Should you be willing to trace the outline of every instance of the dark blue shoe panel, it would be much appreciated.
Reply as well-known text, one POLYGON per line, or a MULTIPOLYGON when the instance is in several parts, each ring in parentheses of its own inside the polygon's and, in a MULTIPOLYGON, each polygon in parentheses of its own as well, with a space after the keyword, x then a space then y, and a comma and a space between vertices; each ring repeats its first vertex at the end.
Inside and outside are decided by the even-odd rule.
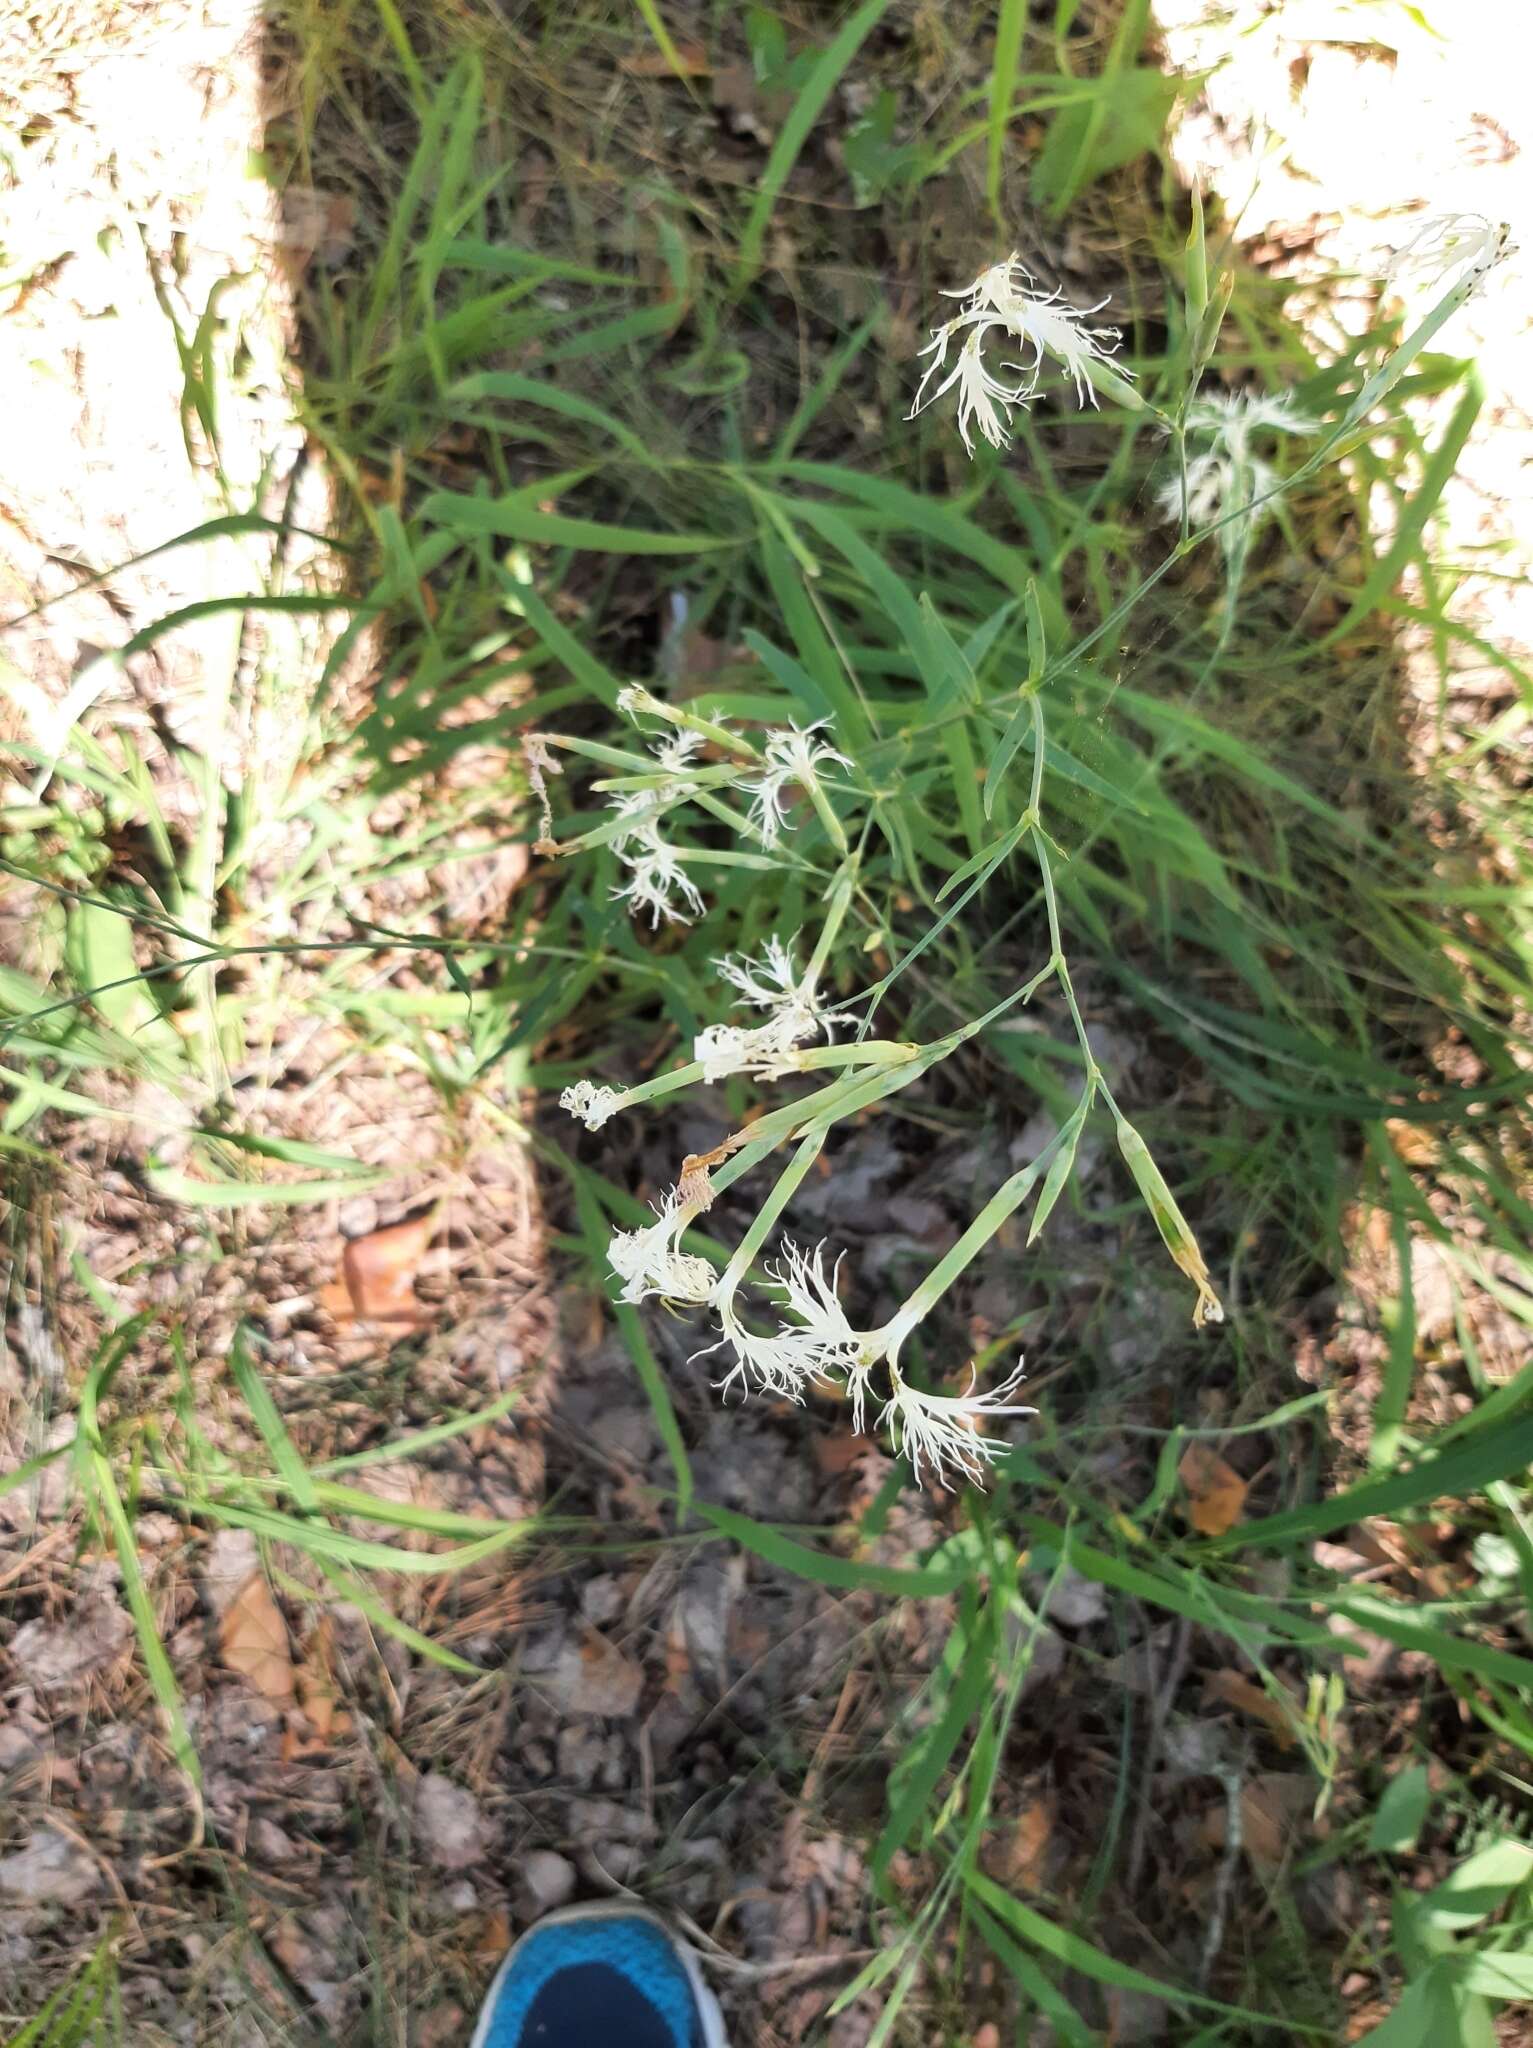
POLYGON ((541 2048, 677 2048, 678 2035, 654 2004, 608 1963, 585 1963, 563 1969, 547 1981, 536 1996, 523 2024, 522 2043, 541 2048))
POLYGON ((482 2048, 702 2048, 704 2034, 691 1981, 673 1944, 661 1928, 639 1917, 606 1916, 552 1923, 527 1935, 496 1991, 482 2048))

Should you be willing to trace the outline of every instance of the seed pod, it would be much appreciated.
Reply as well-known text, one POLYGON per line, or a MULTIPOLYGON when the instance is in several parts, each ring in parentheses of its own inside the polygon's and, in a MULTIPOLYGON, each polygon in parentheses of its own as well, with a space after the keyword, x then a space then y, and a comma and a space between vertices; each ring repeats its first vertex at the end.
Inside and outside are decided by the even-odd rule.
POLYGON ((1194 1327, 1223 1320, 1224 1310, 1213 1289, 1203 1256, 1196 1240, 1140 1134, 1126 1119, 1117 1119, 1117 1135, 1121 1153, 1176 1265, 1191 1279, 1199 1292, 1193 1313, 1194 1327))

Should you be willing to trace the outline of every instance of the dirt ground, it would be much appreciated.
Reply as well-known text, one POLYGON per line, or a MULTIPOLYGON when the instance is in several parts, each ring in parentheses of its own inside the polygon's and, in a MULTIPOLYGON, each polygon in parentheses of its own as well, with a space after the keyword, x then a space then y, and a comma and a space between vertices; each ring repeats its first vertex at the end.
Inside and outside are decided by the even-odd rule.
MULTIPOLYGON (((211 1224, 194 1244, 177 1208, 147 1192, 117 1143, 69 1135, 44 1226, 125 1311, 172 1309, 203 1352, 222 1353, 252 1298, 265 1365, 298 1447, 315 1462, 516 1392, 506 1417, 366 1479, 434 1513, 554 1518, 516 1563, 394 1583, 401 1613, 482 1675, 423 1665, 352 1604, 277 1603, 249 1529, 200 1534, 164 1512, 138 1516, 147 1580, 204 1765, 201 1809, 174 1768, 136 1651, 121 1573, 86 1542, 57 1465, 0 1500, 0 2008, 9 2027, 79 1959, 82 1929, 118 1942, 135 2043, 325 2043, 377 2019, 373 2037, 441 2048, 465 2038, 476 1992, 512 1935, 554 1904, 636 1888, 694 1932, 743 2044, 865 2043, 877 2003, 825 2014, 866 1953, 864 1845, 881 1812, 890 1729, 952 1628, 952 1608, 829 1592, 702 1538, 674 1541, 656 1504, 670 1467, 630 1364, 590 1293, 550 1282, 544 1204, 514 1085, 483 1113, 451 1115, 426 1077, 341 1023, 275 1037, 245 1082, 264 1123, 384 1169, 380 1185, 289 1222, 211 1224), (588 1552, 556 1540, 560 1515, 611 1537, 588 1552)), ((0 116, 46 139, 29 152, 26 215, 7 228, 0 389, 17 393, 0 456, 0 592, 11 624, 0 647, 3 734, 51 754, 75 718, 134 735, 175 809, 174 737, 206 734, 238 646, 229 613, 189 623, 125 662, 102 658, 150 622, 268 574, 270 541, 245 535, 115 568, 258 493, 273 509, 295 489, 321 525, 326 491, 292 422, 293 277, 337 228, 250 173, 265 141, 262 29, 254 6, 152 1, 13 16, 0 47, 0 116), (238 345, 213 432, 188 398, 187 350, 212 299, 238 345)), ((1457 1, 1450 41, 1405 37, 1393 59, 1348 40, 1345 9, 1240 4, 1246 26, 1181 127, 1179 162, 1222 196, 1256 258, 1306 280, 1318 266, 1366 269, 1415 206, 1460 206, 1532 226, 1523 81, 1497 0, 1457 1)), ((1186 1670, 1186 1631, 1169 1624, 1122 1643, 1084 1581, 1058 1596, 1028 1685, 1046 1700, 1005 1800, 998 1876, 1064 1884, 1087 1867, 1117 1762, 1091 1701, 1105 1674, 1160 1717, 1186 1670)), ((1528 295, 1511 272, 1453 339, 1479 348, 1489 396, 1449 500, 1453 544, 1499 573, 1464 591, 1462 616, 1490 638, 1532 647, 1528 295)), ((807 1526, 841 1522, 877 1495, 888 1461, 831 1416, 808 1439, 796 1414, 721 1410, 685 1327, 655 1328, 707 1501, 807 1526)), ((1026 1131, 995 1134, 996 1159, 898 1146, 875 1130, 806 1205, 875 1275, 957 1233, 964 1190, 1022 1155, 1026 1131)), ((11 1333, 0 1357, 0 1414, 16 1460, 46 1448, 66 1409, 65 1364, 99 1341, 100 1301, 44 1275, 34 1243, 13 1276, 11 1333)), ((1168 1754, 1163 1783, 1178 1816, 1166 1862, 1190 1929, 1163 1967, 1197 1970, 1197 1917, 1228 1875, 1226 1800, 1168 1754)), ((1275 1753, 1249 1779, 1242 1810, 1255 1880, 1272 1873, 1310 1795, 1307 1774, 1275 1753)), ((521 874, 505 859, 455 875, 444 917, 492 928, 521 874)), ((226 769, 292 774, 300 735, 278 716, 229 736, 226 769)), ((1291 1941, 1324 1941, 1358 1909, 1343 1871, 1307 1879, 1291 1941)), ((1506 708, 1504 676, 1464 661, 1452 682, 1451 745, 1506 708)), ((1151 1290, 1101 1334, 1150 1362, 1183 1310, 1151 1290)), ((890 1513, 881 1554, 901 1563, 943 1524, 943 1500, 890 1513)), ((1170 61, 1196 71, 1210 45, 1189 0, 1160 6, 1170 61)), ((1166 2007, 1122 1993, 1107 2016, 1117 2043, 1169 2039, 1166 2007)), ((446 870, 368 907, 380 924, 439 915, 446 870)), ((173 1365, 144 1346, 123 1367, 128 1399, 164 1398, 173 1365)), ((8 960, 28 959, 35 905, 14 889, 0 900, 8 960)), ((1236 1672, 1201 1673, 1208 1713, 1251 1718, 1236 1672)), ((994 2039, 1002 1995, 982 1969, 968 2009, 975 2046, 994 2039)), ((1112 1234, 1083 1224, 1075 1253, 1084 1288, 1116 1258, 1112 1234)), ((1130 1019, 1102 1012, 1103 1064, 1142 1060, 1130 1019)), ((1149 1483, 1154 1459, 1126 1439, 1101 1453, 1125 1486, 1149 1483)), ((664 1165, 592 1149, 603 1170, 663 1185, 664 1165)), ((1408 1694, 1412 1661, 1381 1644, 1373 1682, 1408 1694)), ((1156 1958, 1128 1909, 1102 1939, 1156 1958)), ((1005 1319, 1006 1245, 985 1285, 1005 1319)), ((1500 1372, 1524 1361, 1502 1318, 1500 1372)), ((116 1105, 147 1119, 168 1106, 138 1097, 116 1105)))

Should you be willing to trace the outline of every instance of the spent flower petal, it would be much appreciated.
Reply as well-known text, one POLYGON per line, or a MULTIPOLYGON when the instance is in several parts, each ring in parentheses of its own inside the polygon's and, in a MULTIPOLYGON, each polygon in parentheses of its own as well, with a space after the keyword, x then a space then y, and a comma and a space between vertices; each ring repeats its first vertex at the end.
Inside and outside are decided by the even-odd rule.
POLYGON ((704 1204, 684 1198, 678 1189, 669 1191, 657 1211, 657 1222, 636 1230, 614 1232, 608 1247, 609 1264, 623 1283, 622 1300, 636 1304, 653 1295, 675 1303, 701 1305, 711 1298, 715 1284, 714 1270, 705 1258, 680 1252, 678 1241, 704 1204))

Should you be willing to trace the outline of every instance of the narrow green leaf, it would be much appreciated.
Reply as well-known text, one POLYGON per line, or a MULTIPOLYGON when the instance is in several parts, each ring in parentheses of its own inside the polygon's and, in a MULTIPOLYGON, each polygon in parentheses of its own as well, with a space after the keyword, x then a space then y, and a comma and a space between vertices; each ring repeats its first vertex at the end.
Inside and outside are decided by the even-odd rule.
POLYGON ((970 1867, 963 1876, 969 1891, 1002 1925, 1067 1968, 1109 1987, 1140 1993, 1175 2005, 1196 2007, 1265 2026, 1285 2025, 1292 2031, 1323 2039, 1322 2030, 1271 2018, 1170 1984, 1113 1958, 1088 1941, 1057 1925, 1010 1895, 978 1869, 970 1867))
POLYGON ((1373 1817, 1368 1838, 1368 1848, 1373 1854, 1406 1853, 1413 1848, 1428 1811, 1431 1796, 1429 1774, 1425 1766, 1412 1766, 1396 1775, 1390 1782, 1373 1817))
POLYGON ((655 0, 635 0, 636 5, 665 61, 677 78, 691 89, 692 83, 690 74, 664 22, 655 0))
POLYGON ((385 1170, 360 1168, 353 1175, 321 1177, 286 1183, 204 1179, 149 1161, 144 1174, 151 1187, 161 1198, 191 1206, 219 1208, 241 1208, 256 1205, 293 1206, 351 1196, 378 1184, 388 1176, 385 1170))
POLYGON ((1490 1480, 1506 1479, 1533 1464, 1533 1414, 1470 1435, 1435 1455, 1429 1450, 1404 1471, 1346 1489, 1326 1499, 1240 1526, 1206 1541, 1210 1549, 1271 1548, 1307 1542, 1350 1524, 1380 1515, 1396 1516, 1439 1499, 1482 1492, 1490 1480))
POLYGON ((487 535, 525 542, 624 555, 692 555, 738 545, 732 537, 697 533, 669 533, 613 525, 542 510, 540 504, 550 493, 541 485, 491 499, 443 491, 430 494, 419 509, 422 519, 462 534, 487 535))
POLYGON ((870 1873, 876 1885, 929 1807, 934 1792, 969 1723, 995 1686, 995 1643, 990 1608, 969 1641, 957 1681, 941 1718, 923 1737, 914 1760, 901 1766, 907 1772, 898 1798, 879 1837, 870 1860, 870 1873))
POLYGON ((698 1513, 721 1532, 775 1566, 817 1583, 846 1590, 869 1590, 897 1597, 940 1597, 957 1591, 970 1580, 971 1573, 927 1567, 902 1568, 855 1561, 810 1548, 765 1525, 727 1508, 699 1502, 698 1513))
POLYGON ((734 277, 737 292, 750 282, 759 268, 763 243, 776 203, 817 118, 860 47, 885 12, 890 0, 864 0, 812 66, 776 139, 758 185, 756 197, 741 235, 734 277))
POLYGON ((1027 1998, 1031 1999, 1043 2016, 1050 2021, 1059 2040, 1068 2048, 1098 2048, 1100 2036, 1090 2029, 1037 1962, 1020 1947, 982 1906, 975 1901, 972 1906, 976 1928, 1027 1998))
POLYGON ((504 371, 480 371, 457 381, 446 394, 446 402, 452 406, 473 404, 482 400, 502 400, 515 404, 539 407, 599 428, 641 461, 648 461, 650 452, 643 440, 615 416, 575 392, 567 391, 550 380, 504 371))
POLYGON ((166 1723, 172 1755, 193 1785, 201 1785, 200 1765, 185 1717, 179 1686, 160 1635, 153 1606, 142 1575, 136 1539, 107 1456, 99 1447, 90 1449, 87 1464, 93 1489, 111 1534, 127 1603, 134 1621, 146 1673, 166 1723))
POLYGON ((1380 1388, 1373 1407, 1373 1431, 1369 1448, 1369 1465, 1376 1471, 1389 1471, 1397 1464, 1415 1375, 1417 1324, 1413 1286, 1412 1233, 1405 1213, 1395 1214, 1393 1232, 1398 1294, 1383 1307, 1382 1317, 1389 1342, 1380 1388))
POLYGON ((998 227, 1003 227, 1002 178, 1007 138, 1015 91, 1021 45, 1028 21, 1028 0, 1001 0, 996 26, 995 45, 989 87, 987 151, 987 199, 992 216, 998 227))
POLYGON ((1089 1103, 1084 1096, 1068 1120, 1061 1134, 1062 1143, 1051 1164, 1042 1186, 1030 1226, 1027 1241, 1029 1247, 1040 1233, 1060 1195, 1072 1170, 1089 1103))

